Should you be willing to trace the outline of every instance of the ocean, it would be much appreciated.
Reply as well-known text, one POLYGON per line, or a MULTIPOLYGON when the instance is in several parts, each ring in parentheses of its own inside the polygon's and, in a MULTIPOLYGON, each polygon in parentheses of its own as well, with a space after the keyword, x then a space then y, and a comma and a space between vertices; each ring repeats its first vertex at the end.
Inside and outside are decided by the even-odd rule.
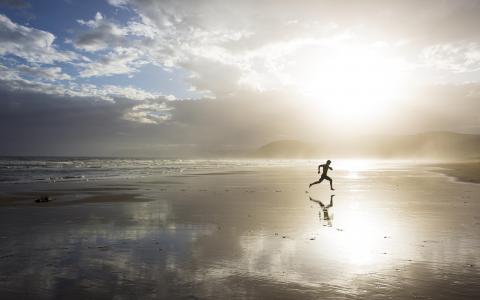
POLYGON ((307 160, 297 160, 293 163, 289 160, 230 160, 226 159, 218 160, 207 160, 197 159, 185 160, 181 159, 127 158, 69 157, 0 157, 0 183, 62 182, 67 181, 84 181, 114 179, 124 179, 144 177, 155 175, 184 175, 206 172, 217 171, 239 170, 262 166, 312 165, 314 168, 317 161, 307 160))

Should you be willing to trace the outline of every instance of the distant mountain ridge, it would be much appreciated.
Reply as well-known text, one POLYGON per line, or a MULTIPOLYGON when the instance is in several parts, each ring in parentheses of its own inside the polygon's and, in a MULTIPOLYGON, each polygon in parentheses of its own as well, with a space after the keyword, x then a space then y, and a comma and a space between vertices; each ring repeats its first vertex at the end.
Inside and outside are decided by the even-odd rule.
POLYGON ((318 151, 315 145, 297 140, 281 140, 269 143, 259 148, 254 154, 254 156, 262 157, 279 158, 298 158, 315 156, 318 151))
POLYGON ((388 136, 384 135, 372 136, 365 136, 348 139, 329 141, 325 144, 319 143, 312 143, 296 140, 287 140, 275 141, 262 146, 252 153, 252 157, 265 158, 310 158, 322 156, 337 157, 352 157, 357 156, 391 158, 415 158, 480 159, 480 135, 449 132, 427 132, 422 134, 388 136))

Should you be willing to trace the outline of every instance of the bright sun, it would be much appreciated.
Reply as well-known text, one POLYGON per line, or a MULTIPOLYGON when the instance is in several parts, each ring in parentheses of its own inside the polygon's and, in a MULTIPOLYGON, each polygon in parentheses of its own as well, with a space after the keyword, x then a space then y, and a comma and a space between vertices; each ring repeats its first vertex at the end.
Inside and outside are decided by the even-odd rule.
POLYGON ((313 101, 318 108, 342 122, 346 120, 353 121, 359 120, 363 121, 378 117, 393 109, 396 103, 404 97, 406 78, 406 65, 401 60, 387 55, 380 47, 347 46, 349 47, 337 47, 322 53, 309 53, 298 60, 297 71, 294 75, 293 83, 300 92, 304 94, 309 101, 313 101))

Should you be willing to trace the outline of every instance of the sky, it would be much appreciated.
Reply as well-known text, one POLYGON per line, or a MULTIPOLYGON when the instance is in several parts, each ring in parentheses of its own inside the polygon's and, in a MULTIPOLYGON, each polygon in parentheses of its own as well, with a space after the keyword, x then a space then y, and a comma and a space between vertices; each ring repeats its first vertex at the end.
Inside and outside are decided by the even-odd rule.
POLYGON ((233 1, 75 0, 0 0, 0 155, 87 155, 110 156, 212 156, 244 153, 271 141, 289 139, 320 142, 342 137, 376 134, 411 134, 428 131, 480 132, 480 1, 464 0, 409 1, 369 0, 348 1, 254 0, 233 1))

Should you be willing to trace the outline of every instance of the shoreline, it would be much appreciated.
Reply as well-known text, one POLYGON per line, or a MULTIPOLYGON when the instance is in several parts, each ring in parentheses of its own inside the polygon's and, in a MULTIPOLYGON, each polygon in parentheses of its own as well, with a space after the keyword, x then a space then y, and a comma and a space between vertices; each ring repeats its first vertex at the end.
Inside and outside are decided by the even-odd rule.
POLYGON ((449 177, 453 178, 457 181, 465 183, 471 183, 480 184, 480 163, 478 160, 473 162, 467 162, 445 163, 437 164, 433 165, 433 166, 442 168, 440 169, 431 170, 434 172, 443 174, 449 177))

